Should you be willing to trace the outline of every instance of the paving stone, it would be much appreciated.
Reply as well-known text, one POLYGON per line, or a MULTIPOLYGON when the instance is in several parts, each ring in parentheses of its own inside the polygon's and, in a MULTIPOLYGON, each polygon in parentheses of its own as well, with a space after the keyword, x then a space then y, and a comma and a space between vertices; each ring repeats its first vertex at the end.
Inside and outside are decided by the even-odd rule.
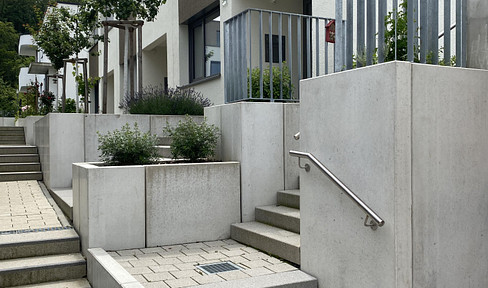
POLYGON ((160 281, 158 282, 151 282, 143 283, 143 286, 147 288, 170 288, 164 281, 160 281))
POLYGON ((250 276, 246 274, 241 271, 230 271, 226 272, 222 272, 217 274, 219 276, 228 281, 233 280, 241 279, 245 278, 249 278, 250 276))
POLYGON ((244 262, 248 262, 249 260, 245 258, 244 258, 241 256, 237 256, 233 257, 230 257, 225 260, 230 261, 236 264, 239 264, 244 262))
POLYGON ((191 256, 184 256, 176 257, 180 260, 185 263, 192 262, 204 261, 205 259, 198 255, 193 255, 191 256))
POLYGON ((127 261, 121 261, 123 262, 118 262, 122 267, 127 268, 132 268, 133 266, 127 261))
POLYGON ((164 281, 162 280, 176 279, 168 272, 161 272, 157 273, 146 273, 142 275, 147 279, 148 282, 164 281))
POLYGON ((228 257, 239 256, 246 254, 247 254, 246 252, 240 249, 237 249, 233 250, 221 251, 221 253, 228 257))
POLYGON ((149 267, 152 271, 156 273, 161 272, 178 271, 180 270, 175 266, 173 265, 157 265, 155 266, 149 266, 149 267))
POLYGON ((252 253, 243 255, 243 257, 251 261, 254 260, 264 259, 268 259, 270 256, 266 254, 261 252, 256 252, 258 253, 252 253))
POLYGON ((127 272, 128 272, 133 275, 144 274, 148 273, 152 273, 153 272, 149 267, 145 266, 142 266, 138 267, 131 267, 125 268, 127 272))
POLYGON ((146 278, 144 277, 142 276, 144 275, 132 275, 136 280, 142 284, 144 284, 148 282, 146 278))
POLYGON ((156 259, 160 259, 162 258, 159 254, 155 253, 149 253, 147 254, 139 254, 135 255, 136 257, 137 258, 142 260, 149 259, 155 260, 156 259))
POLYGON ((174 277, 178 279, 183 278, 189 278, 195 276, 201 275, 202 274, 198 273, 193 269, 194 270, 172 271, 170 272, 174 277))
POLYGON ((240 264, 252 269, 253 268, 264 267, 269 265, 269 263, 265 261, 260 259, 261 260, 256 260, 245 262, 240 263, 240 264))
POLYGON ((191 278, 181 278, 183 279, 179 279, 169 280, 165 281, 167 285, 168 285, 172 288, 187 287, 197 285, 199 284, 191 278))
POLYGON ((187 249, 191 249, 204 248, 208 246, 204 243, 202 242, 198 242, 196 243, 192 243, 184 244, 184 245, 187 249))
POLYGON ((276 273, 270 270, 265 267, 257 267, 259 268, 247 269, 241 271, 252 277, 262 276, 263 275, 271 274, 276 273))
POLYGON ((180 264, 173 264, 180 270, 186 270, 195 269, 196 263, 184 263, 180 264))
POLYGON ((144 254, 143 252, 138 249, 131 249, 127 250, 121 250, 116 252, 121 256, 132 255, 140 254, 144 254))
POLYGON ((212 275, 200 275, 192 277, 192 279, 199 283, 200 285, 214 283, 220 282, 224 281, 224 279, 214 274, 210 274, 212 275))
POLYGON ((175 257, 170 257, 172 258, 162 258, 154 259, 154 261, 155 261, 160 265, 175 264, 179 264, 183 263, 182 261, 175 257))
POLYGON ((225 242, 227 245, 238 244, 238 242, 232 239, 226 239, 221 241, 225 242))
POLYGON ((206 246, 211 247, 216 247, 221 246, 228 245, 228 244, 220 240, 216 241, 203 242, 206 246))
POLYGON ((233 245, 229 245, 221 246, 228 250, 231 250, 244 248, 247 247, 241 244, 231 244, 233 245))
POLYGON ((273 265, 269 265, 265 267, 269 269, 272 271, 277 273, 281 272, 285 272, 290 271, 297 270, 297 268, 293 266, 286 263, 280 263, 282 264, 273 265))
POLYGON ((225 251, 230 251, 221 246, 213 246, 215 247, 211 247, 201 248, 201 249, 209 253, 213 253, 225 251))
POLYGON ((182 249, 188 249, 185 246, 181 245, 167 245, 169 246, 164 246, 163 249, 167 251, 172 251, 176 250, 178 251, 182 249))
POLYGON ((133 267, 137 267, 146 266, 146 267, 153 266, 157 264, 154 260, 149 259, 147 260, 129 260, 129 262, 133 267))
POLYGON ((161 247, 154 247, 150 248, 144 248, 138 249, 145 254, 150 254, 154 253, 165 252, 165 250, 161 247))
POLYGON ((205 254, 200 254, 200 256, 207 260, 215 260, 220 259, 228 257, 227 256, 221 253, 203 253, 205 254))
POLYGON ((185 254, 181 253, 180 250, 172 250, 168 251, 162 252, 157 253, 163 257, 163 258, 174 257, 185 256, 185 254))
POLYGON ((180 251, 187 256, 195 255, 205 253, 207 252, 199 248, 195 248, 197 249, 184 249, 180 251))

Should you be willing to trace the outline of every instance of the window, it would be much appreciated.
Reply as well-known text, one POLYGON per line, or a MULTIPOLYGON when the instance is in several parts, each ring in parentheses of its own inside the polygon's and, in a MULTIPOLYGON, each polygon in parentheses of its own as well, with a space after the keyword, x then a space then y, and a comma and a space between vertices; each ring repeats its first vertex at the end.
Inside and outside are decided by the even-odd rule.
POLYGON ((200 17, 191 21, 189 24, 190 48, 190 82, 212 76, 220 73, 220 13, 218 8, 207 13, 203 13, 200 17))
MULTIPOLYGON (((272 35, 272 47, 273 59, 273 63, 279 63, 279 45, 278 38, 279 40, 279 35, 272 35)), ((269 34, 265 34, 265 62, 270 62, 269 59, 269 34)), ((285 37, 286 36, 282 35, 282 61, 286 61, 286 53, 285 46, 286 48, 285 41, 286 43, 285 37)))

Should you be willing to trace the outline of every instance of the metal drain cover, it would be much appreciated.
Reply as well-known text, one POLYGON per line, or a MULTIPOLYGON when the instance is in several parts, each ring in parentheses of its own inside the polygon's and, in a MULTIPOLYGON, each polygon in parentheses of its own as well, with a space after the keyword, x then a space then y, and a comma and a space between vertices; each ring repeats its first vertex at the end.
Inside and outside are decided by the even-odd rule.
POLYGON ((195 266, 207 274, 214 274, 218 273, 223 272, 238 270, 242 270, 242 268, 231 262, 227 261, 228 262, 221 262, 195 266))

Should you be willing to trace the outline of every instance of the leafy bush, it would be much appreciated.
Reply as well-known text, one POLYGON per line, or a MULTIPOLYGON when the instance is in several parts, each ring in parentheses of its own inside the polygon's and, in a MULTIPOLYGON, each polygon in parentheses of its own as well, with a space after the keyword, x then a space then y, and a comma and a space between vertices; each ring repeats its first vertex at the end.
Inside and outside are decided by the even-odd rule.
POLYGON ((168 124, 164 129, 165 133, 172 138, 171 152, 174 159, 182 157, 191 161, 189 162, 194 162, 200 159, 208 158, 214 156, 218 138, 219 130, 215 125, 208 125, 205 121, 200 124, 193 121, 191 117, 187 116, 184 122, 180 121, 178 125, 174 128, 171 128, 168 124))
POLYGON ((99 144, 98 148, 101 152, 101 158, 103 162, 113 165, 140 165, 153 163, 158 157, 156 145, 157 145, 157 136, 147 133, 142 133, 138 128, 137 123, 134 124, 134 129, 130 129, 130 124, 126 123, 119 132, 117 129, 104 135, 97 132, 99 139, 99 144))
MULTIPOLYGON (((285 62, 283 62, 282 71, 281 73, 280 68, 276 66, 272 68, 273 78, 273 99, 280 99, 280 87, 281 77, 283 78, 282 81, 283 99, 291 99, 290 94, 293 96, 293 86, 291 83, 291 78, 289 69, 285 62)), ((252 98, 260 98, 260 71, 259 67, 254 67, 251 72, 252 88, 252 98)), ((271 98, 270 83, 270 73, 269 69, 263 69, 263 98, 271 98)), ((248 76, 248 88, 249 86, 249 74, 248 76)))
MULTIPOLYGON (((65 105, 65 112, 63 113, 76 113, 76 102, 74 99, 70 98, 66 98, 65 105)), ((58 107, 56 108, 56 112, 62 113, 62 103, 61 98, 58 102, 58 107)))
POLYGON ((141 92, 132 97, 128 94, 121 104, 121 107, 131 114, 142 114, 165 115, 203 115, 204 107, 208 107, 212 104, 208 98, 204 98, 202 94, 192 89, 166 89, 161 86, 156 87, 147 87, 141 92))

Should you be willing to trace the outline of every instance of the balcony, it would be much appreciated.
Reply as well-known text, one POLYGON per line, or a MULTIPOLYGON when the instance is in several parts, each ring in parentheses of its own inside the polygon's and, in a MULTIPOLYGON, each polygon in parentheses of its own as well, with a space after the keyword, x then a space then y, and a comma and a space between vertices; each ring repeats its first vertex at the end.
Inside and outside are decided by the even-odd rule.
POLYGON ((35 43, 33 37, 30 35, 21 35, 19 39, 18 54, 22 56, 32 56, 36 57, 37 49, 37 45, 33 44, 35 43))
POLYGON ((32 84, 36 82, 36 78, 38 83, 44 83, 44 75, 39 75, 29 74, 29 67, 22 67, 24 68, 20 68, 19 79, 19 92, 27 92, 28 87, 34 85, 32 84))
POLYGON ((225 103, 241 101, 299 101, 299 80, 394 60, 399 60, 431 64, 466 66, 466 9, 465 0, 459 1, 445 0, 442 7, 435 1, 431 3, 412 1, 400 4, 396 1, 389 0, 380 2, 359 0, 346 2, 336 1, 335 19, 250 8, 224 22, 224 75, 225 103), (404 24, 397 27, 397 23, 404 24))

